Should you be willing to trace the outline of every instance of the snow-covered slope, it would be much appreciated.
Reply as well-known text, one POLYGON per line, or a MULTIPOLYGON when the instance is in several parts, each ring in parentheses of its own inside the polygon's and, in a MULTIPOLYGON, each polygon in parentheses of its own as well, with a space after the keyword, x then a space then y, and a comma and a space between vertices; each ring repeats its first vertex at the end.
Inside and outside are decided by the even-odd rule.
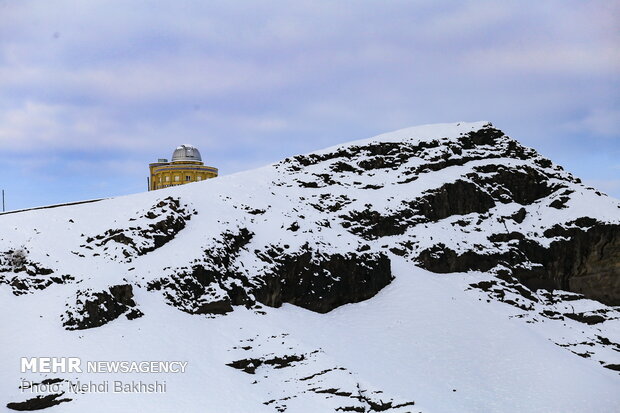
POLYGON ((193 184, 97 202, 0 216, 0 321, 1 333, 0 407, 37 396, 20 390, 20 380, 59 379, 64 394, 46 400, 72 399, 46 409, 50 411, 309 412, 349 411, 430 412, 551 412, 612 411, 620 401, 617 390, 620 383, 620 313, 611 305, 620 305, 620 202, 582 184, 563 169, 484 122, 420 126, 295 157, 263 168, 193 184), (19 372, 19 358, 36 356, 79 357, 83 360, 187 360, 187 372, 174 374, 118 373, 44 374, 19 372), (166 381, 165 394, 71 393, 69 387, 76 381, 166 381))

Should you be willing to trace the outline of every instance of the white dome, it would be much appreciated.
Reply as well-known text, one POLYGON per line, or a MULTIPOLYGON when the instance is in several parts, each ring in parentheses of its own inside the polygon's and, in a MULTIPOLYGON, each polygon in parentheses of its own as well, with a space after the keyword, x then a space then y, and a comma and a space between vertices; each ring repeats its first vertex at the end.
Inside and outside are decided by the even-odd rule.
POLYGON ((173 153, 172 158, 172 162, 181 161, 197 161, 201 162, 202 160, 200 153, 197 148, 191 145, 184 144, 176 148, 173 153))

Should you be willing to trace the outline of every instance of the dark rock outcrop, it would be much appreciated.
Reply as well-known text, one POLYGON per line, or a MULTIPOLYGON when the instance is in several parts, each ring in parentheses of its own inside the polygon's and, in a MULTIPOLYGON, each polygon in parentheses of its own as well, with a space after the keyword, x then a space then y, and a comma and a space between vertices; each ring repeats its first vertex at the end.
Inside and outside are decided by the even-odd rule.
MULTIPOLYGON (((538 249, 536 258, 544 267, 553 287, 575 292, 600 301, 609 305, 620 305, 620 225, 610 225, 602 223, 597 223, 588 228, 582 228, 576 225, 568 227, 555 227, 545 235, 559 236, 563 238, 552 242, 548 250, 538 249)), ((517 273, 524 279, 525 283, 529 282, 527 278, 517 273)))
POLYGON ((491 252, 487 254, 471 251, 466 251, 460 254, 443 244, 442 242, 420 252, 417 258, 418 265, 428 270, 439 273, 464 272, 473 270, 485 272, 490 270, 500 264, 511 260, 507 254, 497 254, 491 252))
POLYGON ((324 352, 319 349, 303 352, 296 352, 286 334, 277 334, 266 337, 254 336, 243 341, 253 343, 254 347, 248 346, 235 346, 237 355, 226 365, 246 373, 253 384, 265 383, 278 389, 277 393, 270 393, 269 398, 262 403, 282 413, 293 407, 288 405, 290 400, 309 395, 314 398, 325 399, 331 406, 330 411, 359 412, 405 412, 402 408, 415 405, 413 401, 392 398, 383 390, 367 388, 360 383, 352 372, 343 366, 333 365, 326 368, 322 367, 332 363, 324 358, 324 352))
MULTIPOLYGON (((180 203, 179 198, 167 197, 150 208, 146 213, 137 218, 145 218, 153 222, 141 227, 137 226, 129 226, 125 228, 110 229, 101 234, 86 238, 86 243, 80 247, 91 250, 95 247, 102 247, 105 251, 112 247, 119 247, 123 256, 112 255, 112 251, 104 254, 113 259, 121 259, 128 262, 135 257, 144 255, 161 247, 173 239, 181 231, 186 227, 187 222, 195 212, 180 203)), ((131 222, 138 219, 132 218, 131 222)), ((84 255, 75 253, 82 257, 84 255)))
POLYGON ((190 314, 224 314, 233 310, 230 297, 225 293, 220 282, 222 278, 218 272, 203 265, 195 265, 191 272, 182 272, 174 275, 169 278, 164 278, 149 284, 149 290, 162 290, 165 298, 168 303, 190 314))
POLYGON ((282 255, 276 254, 271 258, 275 264, 274 270, 260 278, 261 285, 253 291, 257 301, 268 306, 279 307, 285 302, 321 313, 326 313, 342 305, 362 301, 372 297, 393 279, 389 257, 383 254, 377 253, 350 253, 346 255, 334 254, 321 254, 308 248, 298 253, 282 255))
POLYGON ((68 402, 73 399, 67 398, 60 398, 65 392, 59 393, 51 394, 44 396, 37 396, 22 402, 11 402, 6 405, 7 408, 12 410, 19 411, 32 411, 44 409, 60 404, 64 402, 68 402))
POLYGON ((7 284, 14 295, 20 295, 30 293, 37 290, 42 290, 54 284, 64 284, 73 280, 72 276, 66 274, 60 275, 56 275, 53 270, 44 266, 40 263, 36 262, 29 258, 29 251, 23 248, 0 252, 0 285, 7 284))
POLYGON ((249 283, 246 277, 235 268, 234 262, 241 250, 252 238, 254 234, 250 232, 244 227, 234 232, 225 232, 219 237, 219 241, 205 252, 205 256, 189 269, 180 270, 169 277, 164 277, 148 284, 148 290, 161 290, 167 302, 185 312, 192 314, 224 314, 233 310, 232 305, 242 305, 251 306, 254 302, 248 295, 249 283))
MULTIPOLYGON (((472 270, 496 272, 508 268, 510 273, 530 288, 561 289, 576 292, 611 305, 620 303, 620 254, 618 226, 596 222, 586 226, 571 223, 533 235, 514 227, 528 219, 541 221, 541 215, 528 207, 536 205, 536 209, 568 209, 580 181, 530 148, 526 148, 488 123, 478 130, 464 133, 458 139, 406 140, 399 142, 372 142, 365 145, 342 147, 330 152, 292 157, 279 165, 292 174, 303 173, 305 167, 324 164, 327 169, 343 175, 359 174, 351 185, 361 189, 376 189, 384 186, 364 183, 361 175, 381 170, 395 170, 398 175, 398 184, 406 184, 419 179, 422 175, 452 167, 472 165, 464 169, 460 177, 422 193, 418 197, 387 208, 370 203, 339 215, 341 225, 350 232, 368 240, 404 235, 417 226, 450 219, 450 224, 462 227, 460 235, 464 241, 457 254, 455 247, 437 243, 423 250, 415 250, 415 236, 388 248, 394 254, 415 259, 426 269, 443 273, 472 270), (499 222, 506 231, 498 232, 495 227, 486 237, 492 245, 481 245, 468 241, 471 232, 484 232, 499 222), (502 204, 515 204, 521 208, 505 216, 497 216, 494 207, 502 204), (473 216, 457 220, 452 217, 469 214, 473 216)), ((324 179, 315 182, 318 189, 327 185, 324 179)), ((311 204, 321 211, 327 211, 323 206, 311 204)))
POLYGON ((383 214, 375 210, 368 204, 365 209, 351 212, 346 215, 339 216, 343 219, 342 226, 352 233, 362 236, 365 240, 372 240, 380 237, 404 234, 408 228, 414 224, 414 212, 409 209, 404 209, 391 214, 383 214))
POLYGON ((447 183, 435 190, 430 191, 424 196, 409 203, 409 206, 418 214, 423 215, 428 221, 437 221, 455 215, 466 215, 474 212, 481 213, 485 212, 496 205, 492 197, 475 184, 462 180, 458 180, 454 182, 447 183))
POLYGON ((255 374, 256 369, 262 365, 269 365, 276 369, 290 367, 293 363, 305 360, 305 355, 294 355, 275 356, 267 358, 253 358, 237 360, 226 364, 229 366, 243 371, 249 374, 255 374))
POLYGON ((136 308, 136 304, 133 298, 133 287, 129 284, 110 286, 107 291, 93 292, 89 290, 85 291, 79 291, 76 300, 75 306, 73 306, 63 314, 63 326, 68 330, 78 330, 91 328, 101 326, 117 318, 121 315, 126 313, 127 319, 134 319, 139 317, 143 314, 136 308))
POLYGON ((556 226, 544 234, 550 238, 556 237, 547 248, 517 232, 506 234, 495 234, 489 237, 493 242, 508 242, 516 240, 505 252, 487 251, 468 251, 458 254, 441 243, 421 252, 417 258, 420 265, 428 270, 439 273, 460 272, 473 270, 482 271, 489 271, 499 265, 509 268, 513 275, 530 288, 535 289, 541 288, 550 290, 559 289, 576 292, 609 305, 620 305, 620 226, 594 222, 586 218, 569 223, 567 227, 556 226), (578 226, 588 224, 592 226, 585 228, 578 226))
POLYGON ((380 237, 404 234, 408 228, 421 223, 436 221, 456 215, 466 215, 474 212, 483 213, 495 206, 493 198, 474 183, 462 180, 458 180, 454 182, 447 183, 436 189, 428 191, 422 196, 411 201, 404 202, 401 208, 389 214, 385 215, 372 209, 372 205, 366 205, 366 209, 359 211, 353 211, 346 215, 340 216, 343 220, 342 225, 351 232, 362 236, 366 239, 375 239, 380 237))
POLYGON ((475 173, 467 175, 469 178, 484 188, 492 195, 495 200, 505 203, 511 202, 515 202, 522 205, 528 205, 541 198, 548 196, 559 188, 548 183, 550 177, 538 169, 528 166, 508 166, 496 164, 488 164, 480 167, 474 167, 475 173))
POLYGON ((392 280, 390 261, 385 254, 365 252, 351 253, 345 255, 320 253, 306 245, 298 251, 288 251, 276 245, 253 251, 266 267, 257 274, 248 275, 236 260, 240 252, 253 236, 247 229, 243 228, 236 233, 229 232, 222 234, 219 241, 206 252, 204 258, 187 269, 180 269, 168 277, 164 277, 149 283, 148 289, 162 291, 167 302, 183 311, 193 314, 224 314, 232 311, 235 305, 253 306, 258 303, 277 308, 286 302, 314 311, 324 313, 344 304, 358 302, 372 297, 392 280))

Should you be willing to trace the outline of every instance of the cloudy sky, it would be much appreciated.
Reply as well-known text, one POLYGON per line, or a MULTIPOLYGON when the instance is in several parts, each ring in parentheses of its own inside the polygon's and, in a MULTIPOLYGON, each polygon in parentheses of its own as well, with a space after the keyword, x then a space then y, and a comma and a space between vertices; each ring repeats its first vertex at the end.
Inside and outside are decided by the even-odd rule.
POLYGON ((0 187, 7 191, 7 209, 134 193, 145 190, 148 163, 160 157, 170 157, 175 145, 188 142, 199 147, 206 162, 225 174, 260 166, 287 156, 410 126, 427 123, 489 120, 522 143, 535 148, 597 188, 620 198, 620 3, 616 1, 367 1, 363 0, 229 1, 177 1, 101 0, 76 1, 0 0, 0 187))

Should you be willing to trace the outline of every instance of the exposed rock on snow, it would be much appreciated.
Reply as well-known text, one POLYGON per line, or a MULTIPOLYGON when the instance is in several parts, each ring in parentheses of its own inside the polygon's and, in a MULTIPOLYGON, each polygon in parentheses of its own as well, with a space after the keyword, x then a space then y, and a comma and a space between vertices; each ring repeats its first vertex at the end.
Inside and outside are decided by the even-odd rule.
MULTIPOLYGON (((404 140, 400 142, 374 142, 364 145, 353 145, 321 153, 294 157, 280 163, 290 172, 307 175, 305 168, 314 166, 340 173, 328 176, 337 186, 352 184, 337 180, 346 173, 360 175, 363 171, 389 169, 394 177, 389 184, 400 177, 407 176, 401 185, 440 171, 450 172, 451 181, 425 191, 418 197, 399 196, 400 204, 394 201, 375 205, 366 203, 362 209, 350 209, 348 213, 340 215, 343 227, 367 240, 404 235, 412 241, 401 243, 392 252, 407 253, 425 268, 435 272, 492 271, 509 271, 531 288, 561 289, 578 292, 611 305, 620 305, 620 231, 618 225, 588 218, 589 210, 582 210, 583 216, 571 221, 555 222, 548 227, 551 212, 540 214, 541 208, 570 209, 570 203, 578 204, 590 196, 603 197, 599 192, 580 185, 580 181, 531 149, 522 146, 488 123, 478 130, 463 134, 457 139, 404 140), (425 224, 439 224, 446 219, 454 228, 446 232, 454 235, 451 243, 435 242, 423 249, 416 245, 416 230, 425 224), (506 224, 508 218, 520 225, 526 218, 529 210, 534 211, 542 225, 539 231, 534 223, 509 230, 506 224), (488 242, 480 242, 471 232, 484 232, 488 242), (455 220, 459 215, 470 216, 466 219, 455 220), (515 211, 506 217, 501 211, 515 211), (450 246, 455 240, 461 241, 460 245, 450 246)), ((317 179, 315 189, 330 185, 322 174, 312 173, 317 179)), ((364 188, 361 177, 359 182, 351 183, 358 188, 364 188)), ((309 181, 303 181, 302 186, 308 188, 309 181)), ((620 215, 617 209, 616 222, 620 215)))
POLYGON ((257 302, 273 307, 279 307, 284 303, 289 303, 318 312, 324 313, 345 304, 358 302, 370 298, 392 280, 389 258, 385 254, 351 252, 345 255, 324 253, 314 250, 307 244, 302 245, 298 251, 290 251, 278 246, 270 245, 263 250, 253 251, 262 266, 260 274, 249 274, 243 270, 243 262, 239 260, 241 251, 250 242, 253 236, 245 227, 234 233, 226 232, 206 251, 204 257, 193 265, 190 270, 178 269, 169 276, 150 282, 148 289, 153 290, 162 290, 168 302, 186 312, 193 314, 224 314, 233 310, 232 305, 244 305, 249 308, 257 302))
POLYGON ((148 290, 161 290, 168 303, 190 314, 224 314, 233 310, 232 305, 243 305, 250 306, 255 302, 248 296, 249 280, 237 270, 235 259, 239 256, 240 250, 252 240, 253 234, 244 227, 235 232, 226 231, 213 240, 213 245, 205 251, 203 257, 195 261, 190 269, 186 268, 177 269, 169 277, 165 277, 149 282, 148 290))
MULTIPOLYGON (((208 181, 92 203, 23 212, 0 217, 0 293, 6 292, 3 307, 6 321, 17 319, 11 308, 18 308, 39 327, 12 334, 36 354, 41 349, 26 339, 56 322, 43 333, 61 343, 67 337, 88 351, 125 335, 142 351, 152 348, 154 357, 167 356, 170 346, 188 350, 186 356, 199 366, 193 374, 211 376, 212 393, 199 376, 180 382, 201 384, 191 397, 222 407, 219 411, 384 411, 395 412, 418 411, 561 411, 608 410, 620 401, 612 395, 620 359, 620 312, 611 306, 620 304, 620 202, 588 187, 559 166, 485 122, 415 127, 291 158, 260 169, 208 181), (240 409, 234 397, 220 395, 233 382, 251 396, 240 409), (241 327, 256 334, 240 343, 241 327), (60 314, 65 329, 82 330, 78 335, 58 328, 60 314), (560 379, 561 390, 546 386, 560 379), (134 326, 146 327, 132 336, 134 326), (512 350, 508 363, 504 348, 512 350), (530 388, 546 392, 534 396, 530 388)), ((79 398, 63 407, 75 412, 88 410, 87 398, 79 398)), ((0 372, 0 384, 9 382, 9 373, 0 372)), ((151 402, 152 411, 166 411, 163 405, 151 402)), ((1 327, 18 330, 13 320, 1 327)), ((6 390, 5 402, 17 399, 6 390)))
POLYGON ((55 275, 53 270, 45 267, 29 258, 27 249, 21 248, 0 252, 0 285, 7 284, 15 295, 25 294, 31 291, 38 290, 42 290, 53 284, 64 284, 74 279, 71 275, 64 274, 60 276, 55 275))
POLYGON ((241 354, 247 357, 228 362, 227 365, 248 374, 257 386, 272 384, 281 391, 267 393, 264 405, 273 407, 277 412, 296 411, 305 399, 319 399, 324 405, 325 411, 344 412, 377 412, 400 413, 410 412, 415 402, 392 397, 381 390, 370 388, 365 384, 361 384, 356 374, 341 366, 331 365, 332 361, 319 349, 305 352, 286 334, 272 335, 274 336, 249 338, 231 350, 236 354, 241 354), (269 353, 265 355, 263 347, 271 349, 269 353), (298 351, 298 355, 290 351, 298 351))
POLYGON ((269 365, 276 369, 281 368, 289 367, 292 363, 301 361, 305 359, 305 355, 284 355, 286 356, 269 358, 245 359, 237 360, 227 364, 232 367, 243 371, 250 374, 254 374, 257 368, 263 365, 269 365))
POLYGON ((392 280, 389 258, 385 254, 375 253, 321 254, 304 244, 300 251, 292 254, 272 249, 258 255, 261 259, 274 264, 273 269, 260 279, 261 285, 253 292, 259 302, 272 307, 278 307, 285 303, 294 304, 307 309, 321 313, 326 313, 342 305, 362 301, 372 297, 392 280))
POLYGON ((67 398, 60 398, 65 393, 57 393, 44 396, 37 396, 21 402, 11 402, 6 405, 6 407, 12 410, 19 411, 32 411, 45 409, 62 403, 71 401, 73 399, 67 398))
POLYGON ((367 209, 360 211, 353 211, 348 215, 342 217, 345 221, 342 225, 353 233, 361 235, 366 239, 375 239, 381 237, 393 235, 402 235, 410 228, 422 223, 433 222, 456 215, 466 215, 472 213, 485 213, 496 204, 493 199, 484 191, 469 181, 458 180, 453 183, 448 183, 435 190, 426 191, 424 195, 411 201, 404 201, 398 210, 385 216, 379 212, 372 210, 370 204, 366 205, 367 209))
POLYGON ((479 251, 471 250, 458 254, 444 244, 437 244, 421 252, 418 259, 422 267, 438 273, 463 272, 471 270, 488 271, 502 267, 532 289, 544 288, 549 290, 558 289, 577 292, 610 305, 620 305, 620 226, 607 224, 584 218, 563 225, 558 224, 542 233, 551 240, 549 246, 544 246, 527 238, 525 234, 515 231, 490 235, 488 239, 501 248, 490 250, 486 249, 479 251), (583 222, 591 225, 583 226, 583 222))
POLYGON ((129 263, 134 257, 144 255, 161 247, 173 239, 179 232, 185 228, 187 222, 195 212, 186 206, 182 206, 179 200, 171 197, 167 197, 159 202, 142 215, 134 218, 130 218, 129 221, 135 221, 141 218, 145 218, 149 221, 155 221, 142 226, 130 226, 126 228, 108 229, 102 234, 87 237, 86 244, 79 246, 83 249, 99 251, 103 248, 103 255, 113 260, 123 260, 129 263))
MULTIPOLYGON (((72 401, 72 399, 67 397, 61 398, 66 392, 53 392, 44 396, 40 395, 20 402, 10 402, 5 406, 9 409, 17 411, 33 411, 40 410, 60 404, 72 401)), ((32 388, 38 388, 42 386, 49 389, 51 385, 64 382, 65 380, 58 378, 44 379, 39 383, 30 383, 25 387, 20 388, 24 391, 28 391, 32 388)))
POLYGON ((85 291, 78 291, 74 306, 71 306, 63 315, 63 325, 68 330, 78 330, 102 326, 110 321, 115 319, 124 313, 129 320, 141 317, 143 314, 136 306, 133 296, 133 291, 132 286, 128 284, 111 286, 107 291, 93 292, 89 290, 85 291))

